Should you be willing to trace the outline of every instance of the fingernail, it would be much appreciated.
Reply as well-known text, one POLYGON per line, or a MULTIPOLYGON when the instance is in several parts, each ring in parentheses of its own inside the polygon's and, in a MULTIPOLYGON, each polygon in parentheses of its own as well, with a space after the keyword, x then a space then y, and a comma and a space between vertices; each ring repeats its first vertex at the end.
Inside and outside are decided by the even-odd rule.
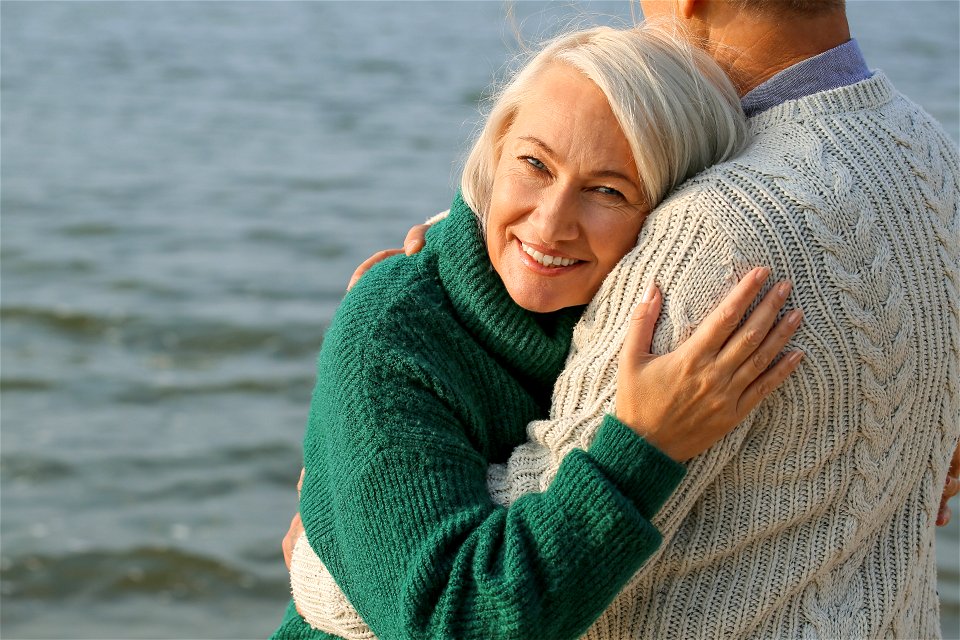
POLYGON ((787 321, 791 326, 795 326, 799 325, 802 318, 802 311, 798 309, 793 309, 787 316, 787 321))
POLYGON ((790 365, 796 364, 805 356, 804 352, 800 351, 795 351, 788 356, 788 361, 790 365))
POLYGON ((640 303, 646 303, 650 302, 653 298, 655 290, 655 284, 652 280, 646 288, 643 294, 640 303))
POLYGON ((756 276, 756 281, 762 283, 767 279, 770 274, 770 267, 763 267, 756 273, 755 278, 756 276))
POLYGON ((788 281, 784 281, 777 287, 777 291, 778 295, 781 299, 786 299, 791 289, 791 283, 788 281))

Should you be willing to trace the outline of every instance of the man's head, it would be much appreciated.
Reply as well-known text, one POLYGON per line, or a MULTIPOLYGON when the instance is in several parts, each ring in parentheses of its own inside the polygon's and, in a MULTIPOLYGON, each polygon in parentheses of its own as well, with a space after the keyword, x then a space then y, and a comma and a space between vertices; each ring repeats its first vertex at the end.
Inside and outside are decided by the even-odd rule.
POLYGON ((844 0, 638 0, 646 19, 674 18, 681 23, 689 39, 712 56, 732 79, 741 96, 785 68, 840 45, 850 39, 844 0))
POLYGON ((730 4, 736 5, 742 10, 751 12, 781 15, 813 15, 840 10, 844 8, 845 0, 729 0, 730 4))
MULTIPOLYGON (((786 17, 791 16, 811 16, 845 10, 845 0, 719 0, 732 10, 749 14, 786 17)), ((697 5, 702 5, 711 0, 639 0, 644 16, 648 18, 655 16, 690 17, 697 5)))

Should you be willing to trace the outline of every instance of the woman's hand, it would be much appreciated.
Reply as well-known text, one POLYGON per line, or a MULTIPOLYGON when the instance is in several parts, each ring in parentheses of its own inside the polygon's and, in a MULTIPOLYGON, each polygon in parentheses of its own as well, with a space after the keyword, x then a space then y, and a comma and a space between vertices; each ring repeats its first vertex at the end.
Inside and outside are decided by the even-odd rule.
POLYGON ((945 526, 951 521, 952 511, 948 504, 949 500, 960 492, 960 463, 960 445, 959 443, 953 454, 947 475, 936 522, 937 526, 945 526))
POLYGON ((788 353, 774 365, 770 365, 799 326, 803 314, 798 310, 792 311, 774 326, 777 316, 790 292, 790 282, 779 282, 767 295, 741 327, 740 322, 771 272, 765 267, 752 270, 706 319, 691 337, 673 352, 660 356, 651 355, 649 351, 662 300, 658 289, 651 284, 635 311, 620 360, 616 401, 616 417, 676 461, 685 461, 706 450, 739 424, 756 405, 773 390, 797 367, 804 354, 798 351, 788 353))

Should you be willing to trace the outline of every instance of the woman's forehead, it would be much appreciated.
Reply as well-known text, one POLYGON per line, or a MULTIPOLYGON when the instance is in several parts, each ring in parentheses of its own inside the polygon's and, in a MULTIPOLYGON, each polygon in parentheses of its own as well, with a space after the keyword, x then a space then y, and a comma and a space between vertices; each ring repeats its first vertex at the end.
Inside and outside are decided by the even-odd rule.
POLYGON ((629 144, 604 94, 596 84, 580 71, 568 64, 554 63, 545 67, 531 82, 520 103, 507 134, 514 142, 530 142, 555 155, 583 154, 606 157, 606 161, 618 164, 634 164, 629 144))

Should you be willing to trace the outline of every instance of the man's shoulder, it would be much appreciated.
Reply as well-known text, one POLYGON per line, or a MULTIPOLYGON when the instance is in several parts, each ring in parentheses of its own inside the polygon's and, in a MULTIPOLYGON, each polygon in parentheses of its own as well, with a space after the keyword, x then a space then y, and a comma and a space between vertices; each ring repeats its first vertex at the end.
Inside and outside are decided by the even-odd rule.
POLYGON ((648 220, 647 224, 653 224, 666 218, 688 217, 707 217, 713 220, 719 220, 728 215, 740 215, 749 210, 761 211, 768 207, 771 198, 778 190, 778 184, 795 178, 797 164, 785 156, 787 144, 772 144, 770 139, 752 141, 737 157, 709 167, 682 184, 657 207, 648 220))
POLYGON ((779 202, 785 187, 791 196, 783 205, 790 208, 798 197, 805 206, 805 194, 816 200, 823 183, 834 183, 838 169, 852 171, 864 164, 889 164, 893 175, 911 153, 923 163, 938 164, 946 175, 960 173, 957 145, 934 118, 918 105, 892 88, 887 80, 885 84, 890 90, 885 99, 863 104, 857 109, 785 109, 781 117, 767 119, 755 128, 753 137, 744 149, 735 157, 706 169, 683 184, 661 206, 688 209, 704 202, 711 203, 723 202, 737 206, 763 206, 779 202))

